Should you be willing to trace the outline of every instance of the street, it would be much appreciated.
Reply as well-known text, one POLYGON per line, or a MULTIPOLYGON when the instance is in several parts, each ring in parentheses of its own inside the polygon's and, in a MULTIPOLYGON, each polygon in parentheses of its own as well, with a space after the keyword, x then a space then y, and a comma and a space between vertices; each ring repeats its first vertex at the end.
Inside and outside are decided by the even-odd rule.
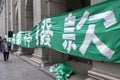
POLYGON ((52 78, 48 75, 47 75, 43 72, 37 69, 31 65, 25 62, 18 57, 12 54, 9 55, 9 61, 5 62, 4 62, 2 53, 0 53, 0 80, 55 80, 52 78))

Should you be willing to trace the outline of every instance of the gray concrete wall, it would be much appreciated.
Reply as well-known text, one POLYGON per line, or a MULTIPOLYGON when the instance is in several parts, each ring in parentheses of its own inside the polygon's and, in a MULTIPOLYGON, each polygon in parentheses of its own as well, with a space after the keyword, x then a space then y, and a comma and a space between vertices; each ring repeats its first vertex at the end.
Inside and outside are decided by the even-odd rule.
MULTIPOLYGON (((41 20, 41 1, 45 1, 43 0, 33 0, 33 13, 34 17, 33 15, 34 26, 36 26, 41 20)), ((35 48, 34 50, 34 54, 41 56, 42 56, 42 48, 35 48)))
POLYGON ((9 30, 13 31, 13 27, 15 26, 15 14, 14 1, 16 0, 11 0, 11 14, 10 18, 11 16, 10 22, 11 20, 11 29, 9 30))
POLYGON ((43 19, 47 17, 48 17, 48 11, 47 4, 47 0, 41 0, 41 19, 43 19))
MULTIPOLYGON (((13 25, 12 16, 12 1, 10 0, 6 0, 6 28, 7 34, 8 36, 8 31, 13 31, 13 30, 12 23, 13 25)), ((15 0, 13 0, 13 1, 14 1, 15 0)))
POLYGON ((19 21, 18 26, 18 31, 24 31, 25 29, 25 0, 18 0, 18 5, 19 3, 18 8, 18 23, 19 21))
POLYGON ((71 0, 67 1, 67 3, 66 8, 69 9, 69 8, 74 9, 78 9, 82 7, 82 5, 81 0, 71 0), (72 4, 71 5, 71 3, 72 3, 72 4))
POLYGON ((26 29, 25 30, 27 31, 32 29, 33 25, 33 0, 26 0, 25 3, 25 27, 26 29))
POLYGON ((52 0, 47 2, 48 11, 48 15, 51 16, 52 16, 64 13, 65 11, 66 13, 66 0, 52 0))
MULTIPOLYGON (((50 0, 52 1, 49 0, 45 3, 47 3, 47 15, 50 16, 61 14, 65 12, 66 12, 66 0, 62 1, 64 0, 50 0)), ((55 64, 55 63, 64 61, 68 60, 68 56, 64 54, 54 50, 50 49, 45 49, 49 51, 48 53, 49 57, 49 60, 51 64, 55 64)), ((44 50, 42 51, 44 52, 44 50)), ((43 54, 44 54, 45 53, 43 53, 43 54)))
POLYGON ((9 2, 10 1, 6 0, 6 6, 5 4, 6 8, 6 31, 8 31, 9 25, 9 2))
MULTIPOLYGON (((66 8, 65 1, 57 0, 51 0, 53 1, 45 0, 34 0, 33 3, 34 5, 33 6, 34 14, 33 12, 34 16, 34 25, 38 24, 40 21, 41 20, 45 18, 46 17, 59 14, 65 12, 66 10, 66 8)), ((44 58, 45 59, 50 60, 48 61, 52 63, 61 61, 64 59, 60 57, 62 57, 62 54, 47 48, 35 48, 34 54, 36 54, 44 58), (59 54, 59 59, 58 57, 59 54), (56 58, 56 61, 55 60, 56 58)), ((67 57, 66 58, 67 60, 67 57)))
POLYGON ((106 0, 91 0, 91 5, 96 4, 100 2, 104 1, 106 0))
POLYGON ((33 18, 34 22, 34 26, 38 24, 41 20, 41 0, 33 0, 33 13, 34 17, 33 18))
POLYGON ((0 12, 0 36, 2 36, 2 38, 5 34, 5 25, 6 27, 5 22, 5 6, 2 2, 0 8, 0 10, 1 14, 0 12))
POLYGON ((120 72, 119 67, 120 69, 120 64, 118 63, 108 63, 104 62, 94 61, 93 64, 93 70, 103 73, 109 75, 115 76, 120 78, 120 72))
POLYGON ((18 20, 18 0, 14 0, 13 5, 14 3, 14 8, 13 6, 14 12, 13 11, 14 16, 14 20, 15 22, 13 23, 16 23, 12 25, 14 25, 13 28, 14 33, 18 32, 18 23, 19 25, 18 20))

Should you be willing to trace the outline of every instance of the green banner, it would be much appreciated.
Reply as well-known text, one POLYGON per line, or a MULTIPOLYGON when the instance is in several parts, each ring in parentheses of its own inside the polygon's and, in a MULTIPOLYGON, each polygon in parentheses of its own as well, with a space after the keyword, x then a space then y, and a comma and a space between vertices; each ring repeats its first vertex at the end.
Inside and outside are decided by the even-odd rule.
POLYGON ((119 33, 120 35, 120 0, 110 0, 102 3, 84 8, 70 12, 55 16, 50 17, 43 20, 37 25, 32 28, 30 32, 19 32, 13 36, 15 37, 8 42, 18 45, 22 47, 32 48, 44 46, 48 47, 63 53, 81 57, 89 59, 103 61, 120 63, 120 41, 119 43, 120 38, 119 33))

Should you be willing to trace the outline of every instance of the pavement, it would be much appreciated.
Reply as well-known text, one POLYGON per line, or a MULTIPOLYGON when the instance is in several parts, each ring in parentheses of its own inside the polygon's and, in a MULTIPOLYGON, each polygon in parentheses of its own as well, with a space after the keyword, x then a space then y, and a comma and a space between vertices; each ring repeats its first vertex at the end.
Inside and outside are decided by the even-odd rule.
MULTIPOLYGON (((29 59, 33 56, 23 55, 25 56, 20 56, 13 53, 14 54, 10 54, 9 59, 9 61, 5 62, 4 62, 2 53, 0 53, 0 80, 55 80, 56 76, 56 74, 55 73, 51 73, 50 74, 49 69, 51 65, 49 65, 45 66, 44 70, 39 68, 39 64, 36 64, 29 59)), ((88 78, 87 71, 91 69, 92 66, 84 63, 73 61, 69 61, 69 63, 75 70, 74 74, 68 79, 66 80, 86 80, 88 78)))
MULTIPOLYGON (((91 65, 77 61, 75 61, 71 60, 73 61, 68 61, 68 62, 74 69, 74 74, 71 75, 70 78, 66 79, 69 80, 87 80, 88 78, 88 69, 89 71, 92 67, 92 65, 91 65)), ((34 63, 36 62, 31 61, 32 56, 24 55, 20 56, 19 57, 26 62, 31 64, 32 65, 36 68, 42 71, 48 75, 54 78, 55 79, 57 75, 54 73, 50 73, 49 70, 52 65, 48 65, 48 64, 43 68, 45 69, 40 69, 39 66, 39 64, 34 63)))
POLYGON ((54 78, 44 73, 43 71, 39 70, 33 66, 29 64, 13 54, 10 54, 9 59, 10 60, 6 62, 3 60, 3 56, 1 52, 0 55, 0 80, 56 80, 54 78))

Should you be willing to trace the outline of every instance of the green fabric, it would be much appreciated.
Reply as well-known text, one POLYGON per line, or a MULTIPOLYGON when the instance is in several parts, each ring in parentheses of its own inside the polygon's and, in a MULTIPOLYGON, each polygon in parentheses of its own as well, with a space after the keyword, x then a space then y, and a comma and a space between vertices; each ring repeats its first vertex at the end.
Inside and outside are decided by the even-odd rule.
MULTIPOLYGON (((62 76, 66 76, 67 78, 67 75, 70 75, 74 70, 72 66, 70 66, 67 62, 63 62, 65 63, 60 64, 56 69, 57 74, 62 76)), ((69 77, 70 76, 68 76, 68 77, 69 77)))
POLYGON ((10 42, 17 45, 18 45, 22 47, 31 48, 39 47, 43 46, 48 47, 63 53, 81 57, 89 59, 101 61, 112 62, 120 63, 120 35, 119 37, 120 31, 120 0, 110 0, 99 4, 94 5, 84 8, 80 9, 70 12, 59 15, 46 18, 43 20, 38 24, 32 28, 30 32, 19 32, 13 35, 15 35, 12 40, 11 38, 9 41, 10 42))
POLYGON ((54 65, 50 67, 49 72, 54 73, 58 72, 56 70, 59 65, 60 64, 54 64, 54 65))
POLYGON ((61 76, 62 77, 57 77, 56 80, 66 80, 66 78, 61 76))
POLYGON ((51 66, 49 71, 53 73, 56 73, 57 75, 56 80, 66 80, 69 76, 70 78, 70 76, 74 71, 73 67, 69 64, 66 62, 62 63, 56 64, 52 66, 51 66))

